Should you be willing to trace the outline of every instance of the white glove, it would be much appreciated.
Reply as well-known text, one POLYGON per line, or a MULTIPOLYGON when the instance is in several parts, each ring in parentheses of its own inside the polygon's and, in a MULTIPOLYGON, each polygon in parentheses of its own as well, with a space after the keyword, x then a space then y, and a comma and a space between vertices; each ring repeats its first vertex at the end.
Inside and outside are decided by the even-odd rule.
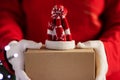
POLYGON ((84 43, 79 42, 77 45, 77 47, 82 48, 94 48, 95 52, 95 57, 96 61, 95 59, 96 65, 96 79, 94 80, 106 80, 106 74, 108 70, 108 65, 105 51, 104 46, 104 44, 99 40, 95 40, 97 41, 92 41, 82 42, 84 43))
POLYGON ((11 41, 5 48, 8 61, 10 62, 15 72, 16 78, 16 80, 30 80, 30 79, 24 71, 24 51, 28 48, 40 49, 42 45, 42 43, 37 43, 33 41, 27 40, 22 40, 18 42, 16 41, 11 41))

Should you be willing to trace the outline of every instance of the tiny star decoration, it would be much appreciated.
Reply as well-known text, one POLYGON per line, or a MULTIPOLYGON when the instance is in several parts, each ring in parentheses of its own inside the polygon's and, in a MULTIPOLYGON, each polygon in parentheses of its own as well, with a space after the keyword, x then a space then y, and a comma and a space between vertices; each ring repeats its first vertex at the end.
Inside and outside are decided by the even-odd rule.
POLYGON ((75 42, 76 41, 72 40, 72 35, 70 31, 69 24, 67 20, 66 16, 68 12, 68 10, 62 5, 55 5, 51 11, 51 19, 48 24, 47 35, 48 37, 45 43, 46 48, 51 49, 60 49, 58 50, 63 49, 74 49, 75 47, 75 42))

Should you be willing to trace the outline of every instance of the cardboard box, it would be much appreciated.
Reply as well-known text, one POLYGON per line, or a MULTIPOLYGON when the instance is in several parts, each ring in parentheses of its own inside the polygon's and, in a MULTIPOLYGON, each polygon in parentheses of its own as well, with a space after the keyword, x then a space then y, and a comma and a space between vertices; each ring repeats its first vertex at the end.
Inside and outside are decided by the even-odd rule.
POLYGON ((95 57, 94 50, 92 49, 81 49, 65 50, 50 50, 43 48, 39 50, 30 49, 25 52, 25 70, 29 77, 33 80, 95 80, 95 57))

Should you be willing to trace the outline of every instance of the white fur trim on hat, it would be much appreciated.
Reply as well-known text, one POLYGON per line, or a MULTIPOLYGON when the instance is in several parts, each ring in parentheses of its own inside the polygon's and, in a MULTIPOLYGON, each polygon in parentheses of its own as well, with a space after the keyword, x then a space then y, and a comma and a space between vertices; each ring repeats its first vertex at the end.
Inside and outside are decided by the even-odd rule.
POLYGON ((75 41, 74 40, 70 41, 54 41, 46 40, 45 44, 46 48, 51 49, 60 49, 58 50, 63 49, 74 49, 75 47, 75 41))

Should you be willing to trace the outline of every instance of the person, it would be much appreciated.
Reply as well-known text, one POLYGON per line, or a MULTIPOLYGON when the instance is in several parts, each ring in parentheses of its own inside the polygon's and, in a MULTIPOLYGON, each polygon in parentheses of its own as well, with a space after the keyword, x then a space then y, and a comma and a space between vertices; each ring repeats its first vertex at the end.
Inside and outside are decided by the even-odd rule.
POLYGON ((68 19, 71 31, 72 37, 75 41, 77 46, 80 48, 94 48, 96 52, 96 70, 97 68, 96 76, 96 80, 119 80, 120 78, 120 46, 119 48, 120 42, 120 37, 119 39, 120 33, 120 0, 0 0, 0 64, 2 64, 0 68, 0 78, 5 80, 9 78, 13 80, 14 76, 10 76, 15 73, 16 77, 16 80, 29 80, 29 78, 23 70, 23 65, 20 64, 24 62, 23 53, 26 48, 40 48, 47 38, 47 35, 45 35, 47 32, 48 22, 50 18, 51 14, 50 14, 52 7, 56 4, 61 4, 65 6, 68 10, 69 12, 66 17, 68 19), (2 70, 3 72, 3 69, 7 75, 3 75, 1 71, 2 70), (8 65, 12 65, 12 67, 15 72, 12 71, 10 66, 8 65), (20 59, 20 61, 22 57, 22 61, 18 62, 15 61, 20 59), (4 46, 9 45, 6 47, 4 46), (8 59, 9 63, 7 61, 8 59), (40 43, 35 43, 38 42, 40 43), (18 58, 13 58, 16 57, 18 58))

